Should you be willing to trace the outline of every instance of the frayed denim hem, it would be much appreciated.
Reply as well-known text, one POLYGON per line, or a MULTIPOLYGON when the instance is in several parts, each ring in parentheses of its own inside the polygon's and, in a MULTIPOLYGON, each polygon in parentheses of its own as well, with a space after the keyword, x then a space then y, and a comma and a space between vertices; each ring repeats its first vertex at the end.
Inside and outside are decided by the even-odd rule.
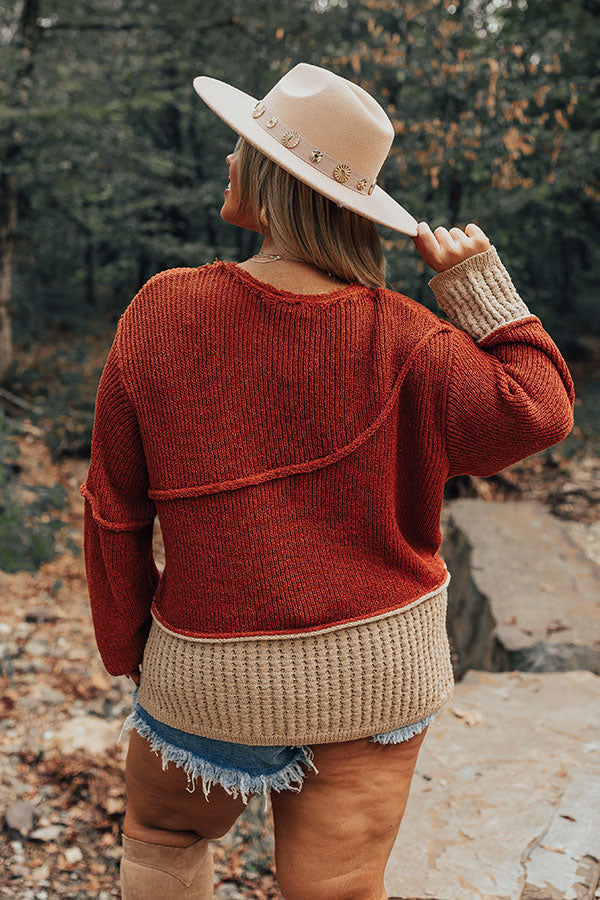
POLYGON ((248 793, 262 793, 264 798, 264 812, 268 810, 268 791, 273 790, 280 791, 286 789, 299 792, 306 774, 301 767, 303 763, 319 773, 313 761, 314 755, 312 749, 306 745, 297 748, 301 758, 286 765, 279 771, 266 775, 251 775, 244 771, 215 764, 190 751, 177 746, 154 732, 150 725, 143 719, 138 710, 137 689, 131 694, 134 708, 124 721, 117 741, 118 745, 124 735, 135 728, 143 738, 149 739, 152 751, 157 755, 161 755, 163 771, 171 760, 178 767, 183 767, 188 779, 187 791, 193 793, 196 787, 195 780, 201 776, 204 795, 208 802, 211 784, 217 783, 223 787, 225 791, 235 798, 241 793, 244 804, 248 803, 248 793), (298 787, 293 787, 292 782, 298 782, 298 787))
POLYGON ((382 744, 395 744, 407 740, 423 731, 435 718, 439 714, 439 710, 415 723, 407 725, 395 730, 384 733, 379 733, 371 736, 370 740, 374 742, 378 742, 382 744))

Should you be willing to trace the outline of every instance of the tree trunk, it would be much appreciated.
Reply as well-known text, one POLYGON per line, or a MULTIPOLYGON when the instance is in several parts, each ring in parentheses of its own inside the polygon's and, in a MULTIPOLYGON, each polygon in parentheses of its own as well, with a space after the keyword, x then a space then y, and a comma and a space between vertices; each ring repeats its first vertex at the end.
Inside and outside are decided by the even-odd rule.
POLYGON ((461 206, 462 190, 462 184, 454 168, 450 168, 450 179, 448 197, 448 202, 450 218, 452 225, 451 227, 455 226, 459 216, 461 206))
MULTIPOLYGON (((11 316, 12 280, 15 263, 16 233, 18 221, 19 188, 17 175, 14 169, 14 163, 21 150, 16 122, 8 118, 7 127, 7 137, 3 157, 0 161, 0 382, 3 381, 14 356, 11 316)), ((22 49, 22 61, 16 72, 10 94, 14 99, 12 106, 21 108, 26 105, 31 92, 33 67, 33 54, 40 35, 37 23, 39 12, 39 0, 25 0, 17 13, 19 20, 15 23, 13 43, 22 49)))
POLYGON ((96 259, 96 250, 94 242, 90 235, 87 240, 85 255, 86 283, 86 299, 88 307, 96 306, 96 285, 95 281, 96 259))
POLYGON ((3 172, 0 175, 0 382, 13 361, 12 329, 11 325, 10 308, 12 276, 14 261, 18 212, 18 183, 16 174, 3 172))

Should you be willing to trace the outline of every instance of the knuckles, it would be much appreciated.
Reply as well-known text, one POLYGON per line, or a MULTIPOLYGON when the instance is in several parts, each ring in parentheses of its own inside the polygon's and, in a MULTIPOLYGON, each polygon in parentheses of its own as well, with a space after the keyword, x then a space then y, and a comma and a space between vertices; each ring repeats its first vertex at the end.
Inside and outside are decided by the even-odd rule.
POLYGON ((432 233, 438 243, 438 248, 428 247, 429 253, 424 248, 420 249, 421 254, 431 266, 439 271, 449 268, 455 265, 471 256, 489 249, 492 244, 480 227, 470 222, 466 227, 473 233, 468 234, 456 225, 447 230, 444 226, 437 226, 432 233))

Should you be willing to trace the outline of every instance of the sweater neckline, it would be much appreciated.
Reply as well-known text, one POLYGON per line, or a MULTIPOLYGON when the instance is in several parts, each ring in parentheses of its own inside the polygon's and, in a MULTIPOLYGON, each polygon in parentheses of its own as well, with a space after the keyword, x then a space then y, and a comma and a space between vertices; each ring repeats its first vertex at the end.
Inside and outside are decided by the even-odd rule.
POLYGON ((234 261, 217 260, 213 265, 220 266, 235 279, 242 282, 261 295, 271 300, 280 300, 284 302, 323 306, 351 297, 360 292, 370 292, 374 290, 358 282, 353 282, 344 287, 329 292, 304 294, 290 291, 276 287, 270 283, 261 281, 240 266, 234 261))

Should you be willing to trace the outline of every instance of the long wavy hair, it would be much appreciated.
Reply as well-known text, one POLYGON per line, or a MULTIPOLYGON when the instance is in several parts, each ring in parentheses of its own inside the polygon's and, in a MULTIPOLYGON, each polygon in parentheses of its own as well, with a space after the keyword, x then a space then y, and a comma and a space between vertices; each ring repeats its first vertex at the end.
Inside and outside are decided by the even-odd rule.
POLYGON ((234 148, 238 152, 237 177, 240 205, 257 227, 258 233, 269 234, 283 254, 304 260, 348 282, 358 282, 372 288, 386 287, 387 264, 375 223, 353 211, 339 206, 333 201, 314 190, 277 164, 240 136, 234 148))

